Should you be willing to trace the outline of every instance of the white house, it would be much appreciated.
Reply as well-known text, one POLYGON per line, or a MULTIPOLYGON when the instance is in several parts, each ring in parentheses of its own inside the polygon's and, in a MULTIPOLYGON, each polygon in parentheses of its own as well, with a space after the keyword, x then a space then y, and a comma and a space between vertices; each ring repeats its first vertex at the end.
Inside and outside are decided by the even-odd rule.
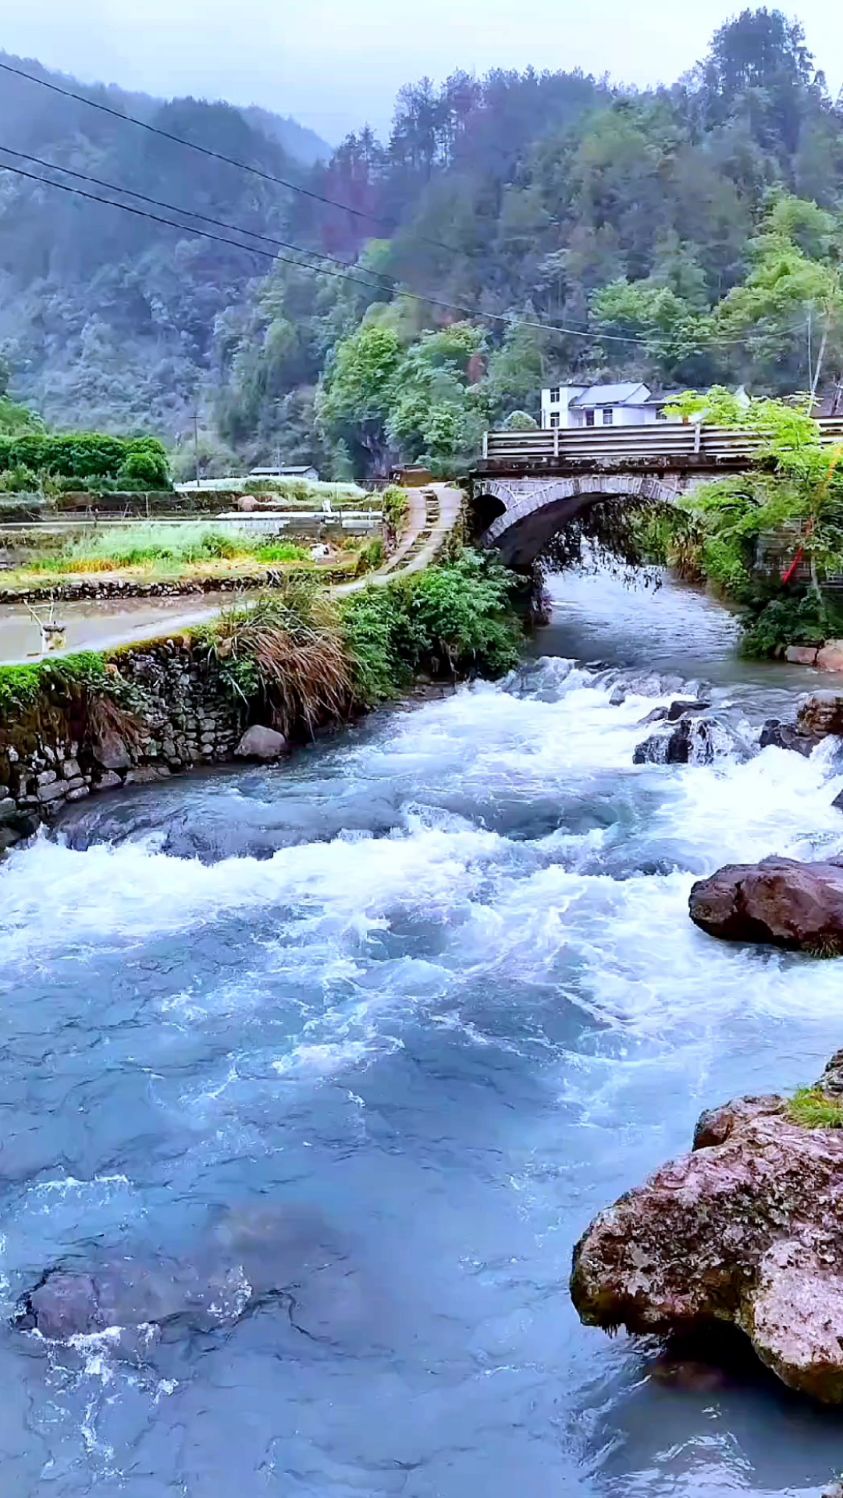
POLYGON ((655 397, 642 381, 590 386, 557 386, 544 388, 541 393, 541 425, 543 429, 643 425, 661 419, 664 408, 671 398, 668 393, 655 397))

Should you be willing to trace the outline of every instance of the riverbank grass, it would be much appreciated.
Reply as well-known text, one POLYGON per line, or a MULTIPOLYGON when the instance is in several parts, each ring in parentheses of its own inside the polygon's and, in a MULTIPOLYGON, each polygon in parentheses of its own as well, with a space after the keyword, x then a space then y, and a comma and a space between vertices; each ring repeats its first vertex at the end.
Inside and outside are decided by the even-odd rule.
POLYGON ((808 1129, 837 1128, 843 1127, 843 1099, 834 1098, 818 1086, 799 1088, 788 1104, 788 1114, 792 1121, 808 1129))

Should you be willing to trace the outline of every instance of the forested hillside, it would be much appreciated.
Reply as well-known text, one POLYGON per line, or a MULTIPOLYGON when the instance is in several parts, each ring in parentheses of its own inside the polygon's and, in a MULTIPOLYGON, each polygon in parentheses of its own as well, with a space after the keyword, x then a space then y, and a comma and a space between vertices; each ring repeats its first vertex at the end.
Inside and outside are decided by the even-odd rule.
MULTIPOLYGON (((288 461, 314 461, 338 477, 381 471, 396 456, 449 465, 470 454, 485 423, 536 410, 542 381, 637 376, 663 386, 743 381, 755 391, 833 390, 843 370, 843 296, 839 266, 843 204, 843 112, 830 97, 798 25, 767 9, 745 13, 715 35, 708 55, 686 79, 648 93, 630 93, 576 72, 456 74, 437 89, 427 80, 401 91, 389 140, 382 144, 366 129, 344 141, 329 160, 305 168, 289 161, 256 120, 224 106, 184 101, 160 108, 164 127, 308 188, 308 197, 150 135, 20 82, 16 94, 16 147, 294 246, 275 267, 265 238, 260 257, 0 173, 0 259, 5 277, 1 328, 15 393, 30 399, 50 422, 149 428, 183 440, 194 401, 200 402, 203 453, 209 465, 279 453, 288 461)), ((9 143, 9 121, 0 105, 1 139, 9 143)))
MULTIPOLYGON (((15 393, 33 402, 52 423, 122 429, 141 427, 174 436, 192 419, 193 403, 213 356, 215 320, 243 291, 263 261, 254 257, 4 171, 0 173, 0 342, 12 368, 15 393)), ((145 207, 139 201, 39 164, 45 161, 185 208, 175 219, 189 222, 191 212, 226 219, 265 235, 283 229, 286 207, 274 185, 192 152, 157 135, 3 70, 0 76, 0 161, 37 177, 57 179, 88 192, 145 207)), ((91 89, 26 61, 0 53, 0 64, 11 65, 126 114, 297 183, 329 148, 303 127, 264 111, 189 99, 165 102, 111 87, 91 89)))

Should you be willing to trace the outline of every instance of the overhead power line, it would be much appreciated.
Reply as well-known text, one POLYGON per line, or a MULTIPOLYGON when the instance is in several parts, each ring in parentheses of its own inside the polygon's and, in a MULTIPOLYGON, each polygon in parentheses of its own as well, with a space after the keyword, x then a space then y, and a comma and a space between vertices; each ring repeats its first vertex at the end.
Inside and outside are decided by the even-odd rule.
MULTIPOLYGON (((17 176, 157 223, 213 241, 274 262, 282 262, 301 270, 359 285, 370 292, 387 289, 348 272, 310 264, 221 235, 195 225, 182 223, 163 215, 111 199, 64 182, 54 181, 5 162, 0 162, 0 169, 17 176)), ((414 292, 398 286, 397 294, 419 303, 457 313, 464 317, 481 319, 509 326, 516 324, 536 330, 581 338, 591 342, 609 341, 646 346, 649 340, 631 336, 587 331, 525 318, 514 314, 483 312, 436 297, 414 292)), ((144 200, 166 209, 170 206, 154 199, 144 200)), ((233 232, 249 235, 252 231, 232 226, 233 232)), ((190 209, 177 209, 179 213, 190 216, 190 209)), ((85 174, 73 172, 74 176, 85 180, 85 174)), ((127 191, 115 186, 114 191, 127 191)), ((0 151, 7 150, 0 144, 0 151)))
MULTIPOLYGON (((0 170, 96 203, 234 248, 270 261, 284 263, 297 269, 355 284, 370 292, 390 292, 418 303, 456 313, 463 317, 494 322, 508 327, 516 325, 547 333, 555 333, 596 343, 611 342, 650 348, 653 340, 644 337, 586 330, 524 317, 514 313, 497 313, 470 308, 423 292, 415 292, 403 286, 392 276, 357 265, 351 274, 348 263, 319 251, 261 234, 246 227, 215 219, 179 205, 174 205, 90 175, 31 156, 0 144, 1 152, 125 196, 131 196, 153 207, 199 220, 230 232, 330 262, 342 269, 331 269, 326 265, 316 265, 215 233, 191 223, 186 223, 58 181, 52 180, 0 160, 0 170), (387 286, 361 277, 365 276, 379 277, 391 284, 387 286)), ((716 340, 720 347, 743 346, 746 338, 716 340)))
MULTIPOLYGON (((251 237, 278 248, 292 250, 347 269, 354 268, 352 264, 329 254, 267 235, 251 229, 203 214, 193 209, 154 198, 137 191, 9 147, 0 144, 0 150, 7 155, 106 189, 112 192, 131 197, 150 205, 183 215, 231 232, 251 237)), ((379 272, 364 266, 357 266, 366 274, 387 281, 394 289, 396 278, 384 272, 379 272)))
MULTIPOLYGON (((341 210, 356 218, 378 224, 393 235, 396 226, 389 220, 324 195, 249 163, 243 162, 136 117, 7 63, 0 61, 0 70, 29 81, 60 95, 109 115, 117 120, 132 124, 143 130, 277 185, 329 207, 341 210)), ((463 251, 454 246, 420 235, 416 235, 424 242, 453 254, 462 255, 463 251)))

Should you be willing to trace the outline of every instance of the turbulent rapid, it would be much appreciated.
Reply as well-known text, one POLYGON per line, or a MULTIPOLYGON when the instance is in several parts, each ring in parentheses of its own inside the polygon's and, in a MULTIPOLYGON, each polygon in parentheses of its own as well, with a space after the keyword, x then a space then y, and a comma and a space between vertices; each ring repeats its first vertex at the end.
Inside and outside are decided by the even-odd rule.
POLYGON ((741 1092, 778 1090, 814 1078, 843 1032, 843 985, 838 964, 714 943, 689 923, 686 903, 692 880, 726 862, 778 852, 804 857, 843 852, 843 758, 831 739, 808 757, 756 745, 759 723, 816 677, 737 662, 730 616, 692 591, 629 592, 600 576, 558 580, 555 619, 512 677, 383 714, 277 768, 199 775, 89 806, 0 869, 3 1129, 0 1493, 210 1498, 267 1493, 408 1498, 755 1495, 815 1491, 843 1462, 839 1423, 758 1377, 682 1391, 653 1377, 657 1351, 581 1329, 567 1297, 571 1248, 593 1213, 686 1144, 700 1108, 741 1092), (710 764, 632 764, 652 709, 704 683, 723 734, 710 764), (12 1324, 25 1295, 53 1267, 86 1277, 94 1267, 110 1278, 112 1326, 90 1319, 66 1337, 45 1336, 31 1318, 12 1324))

